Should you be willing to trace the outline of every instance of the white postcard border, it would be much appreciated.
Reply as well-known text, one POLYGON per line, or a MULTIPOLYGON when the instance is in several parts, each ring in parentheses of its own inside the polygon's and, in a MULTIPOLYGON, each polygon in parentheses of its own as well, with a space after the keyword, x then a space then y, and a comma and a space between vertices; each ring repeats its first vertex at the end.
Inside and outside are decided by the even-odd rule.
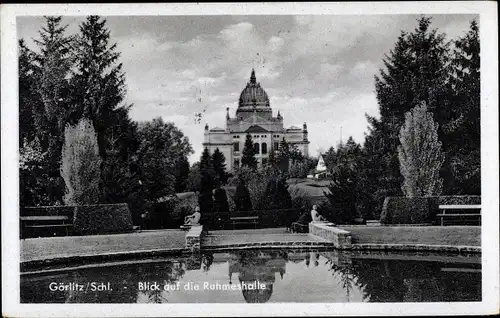
POLYGON ((75 317, 92 316, 112 317, 117 316, 188 316, 211 315, 224 316, 301 315, 416 315, 491 314, 499 312, 499 255, 498 174, 499 168, 498 151, 498 83, 497 2, 459 1, 451 2, 306 3, 182 4, 115 4, 1 5, 1 141, 2 213, 2 292, 3 315, 14 317, 49 316, 71 316, 75 317), (262 14, 271 15, 331 14, 336 15, 359 14, 421 14, 445 14, 476 13, 480 15, 481 68, 481 171, 482 193, 482 302, 472 303, 461 302, 445 303, 326 303, 240 304, 162 304, 154 305, 130 304, 19 304, 19 221, 18 157, 18 118, 17 105, 18 101, 16 15, 80 15, 98 14, 103 16, 150 15, 258 15, 262 14))

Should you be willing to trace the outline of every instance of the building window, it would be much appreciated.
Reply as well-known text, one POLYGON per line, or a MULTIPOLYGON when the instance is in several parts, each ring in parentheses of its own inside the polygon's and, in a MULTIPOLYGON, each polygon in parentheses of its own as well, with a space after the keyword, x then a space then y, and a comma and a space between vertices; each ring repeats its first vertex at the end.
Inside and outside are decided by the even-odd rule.
POLYGON ((254 143, 254 150, 256 154, 259 154, 259 144, 258 143, 254 143))
POLYGON ((276 142, 274 144, 274 150, 278 150, 279 148, 279 144, 280 143, 276 142))
POLYGON ((261 148, 262 155, 263 154, 267 154, 267 143, 263 142, 265 143, 262 143, 261 148))
POLYGON ((239 142, 235 142, 234 145, 234 151, 239 151, 239 142))
POLYGON ((239 167, 240 163, 239 159, 235 159, 234 162, 234 167, 239 167))

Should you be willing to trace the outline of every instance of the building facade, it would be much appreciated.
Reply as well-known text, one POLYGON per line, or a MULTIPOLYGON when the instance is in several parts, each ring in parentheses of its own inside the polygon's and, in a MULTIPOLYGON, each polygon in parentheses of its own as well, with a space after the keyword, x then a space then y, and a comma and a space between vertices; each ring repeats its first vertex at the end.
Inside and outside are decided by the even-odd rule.
POLYGON ((203 146, 207 148, 212 154, 217 147, 225 156, 226 160, 226 167, 228 171, 232 171, 235 167, 240 166, 245 140, 248 133, 252 136, 256 153, 256 157, 259 165, 265 164, 271 151, 275 151, 279 150, 279 144, 283 138, 291 145, 295 145, 304 156, 309 156, 309 145, 307 127, 305 122, 302 128, 292 126, 288 128, 284 128, 283 116, 278 112, 274 118, 267 93, 265 91, 256 80, 255 71, 252 69, 250 80, 240 95, 238 106, 235 117, 231 117, 229 113, 229 108, 226 109, 226 128, 215 127, 210 129, 208 124, 205 126, 203 146))

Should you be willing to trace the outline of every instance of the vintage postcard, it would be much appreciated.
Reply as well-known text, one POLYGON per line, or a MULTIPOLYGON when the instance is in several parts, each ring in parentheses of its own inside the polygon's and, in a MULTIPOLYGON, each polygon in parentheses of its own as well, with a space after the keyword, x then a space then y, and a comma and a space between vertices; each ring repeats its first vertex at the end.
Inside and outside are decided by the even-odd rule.
POLYGON ((498 103, 497 3, 491 2, 396 2, 392 3, 301 3, 1 5, 2 189, 2 314, 8 317, 246 316, 499 314, 498 103))

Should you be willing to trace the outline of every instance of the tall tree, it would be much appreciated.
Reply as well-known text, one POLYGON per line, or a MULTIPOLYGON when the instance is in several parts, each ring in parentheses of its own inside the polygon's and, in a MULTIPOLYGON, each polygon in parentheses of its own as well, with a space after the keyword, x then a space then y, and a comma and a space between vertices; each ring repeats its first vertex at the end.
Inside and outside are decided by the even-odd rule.
POLYGON ((456 40, 453 59, 453 68, 452 85, 455 95, 450 122, 445 125, 444 129, 447 133, 447 141, 443 145, 447 155, 446 163, 452 175, 451 181, 446 182, 445 187, 449 193, 460 194, 481 194, 480 179, 480 56, 479 29, 477 22, 473 20, 466 35, 456 40))
POLYGON ((190 168, 188 176, 187 185, 187 190, 190 191, 199 191, 200 189, 201 179, 201 175, 199 171, 200 169, 200 162, 198 161, 193 164, 190 168))
POLYGON ((238 183, 236 188, 234 200, 235 202, 235 207, 236 211, 251 211, 252 209, 252 204, 249 191, 245 184, 245 183, 244 179, 240 178, 238 178, 238 183))
POLYGON ((19 40, 19 62, 18 66, 19 78, 19 125, 20 159, 20 202, 21 206, 37 205, 49 205, 52 203, 47 195, 47 187, 49 180, 47 173, 48 169, 47 150, 47 146, 43 148, 40 139, 44 135, 41 128, 47 125, 40 120, 44 118, 44 108, 37 87, 37 66, 35 63, 35 54, 26 47, 24 40, 19 40))
POLYGON ((71 69, 73 66, 73 50, 74 38, 65 35, 66 27, 61 25, 62 16, 52 17, 45 17, 46 21, 46 25, 39 33, 40 39, 33 39, 39 49, 34 58, 38 65, 38 91, 44 106, 45 114, 46 118, 49 123, 51 133, 61 135, 65 124, 65 113, 68 108, 71 101, 69 100, 70 92, 69 79, 71 76, 71 69))
POLYGON ((209 152, 208 148, 205 148, 202 154, 200 161, 200 167, 199 171, 200 175, 200 180, 199 199, 198 199, 201 212, 210 215, 213 207, 213 194, 212 192, 215 188, 215 173, 213 167, 212 159, 209 152))
POLYGON ((229 206, 226 191, 222 188, 216 188, 214 192, 214 205, 213 210, 215 213, 220 212, 225 213, 229 212, 229 206))
POLYGON ((19 40, 18 61, 19 85, 19 140, 22 142, 25 138, 29 141, 38 137, 39 131, 41 125, 39 117, 44 114, 44 108, 37 87, 37 75, 38 71, 35 62, 35 54, 26 45, 23 39, 19 40))
POLYGON ((107 133, 114 125, 112 113, 117 109, 125 107, 122 103, 125 95, 125 78, 122 68, 122 64, 118 62, 120 55, 116 50, 116 43, 110 44, 110 32, 107 28, 105 19, 93 15, 88 17, 80 26, 80 33, 77 38, 76 53, 76 68, 72 85, 73 92, 72 97, 76 106, 71 114, 71 119, 79 118, 83 116, 92 120, 97 132, 100 153, 104 160, 106 156, 107 133))
POLYGON ((217 147, 212 155, 212 162, 214 171, 216 178, 216 183, 221 184, 225 184, 227 180, 226 167, 226 159, 224 155, 219 149, 217 147))
POLYGON ((412 110, 407 112, 405 122, 401 128, 400 133, 400 138, 401 144, 398 148, 401 172, 404 178, 402 189, 405 195, 409 197, 440 195, 442 188, 442 179, 439 174, 444 158, 441 149, 441 143, 438 139, 438 124, 434 122, 432 113, 428 112, 425 101, 412 110))
POLYGON ((100 191, 99 187, 100 179, 100 170, 101 160, 99 156, 96 134, 91 122, 86 119, 82 119, 77 125, 73 126, 68 125, 65 130, 65 139, 62 151, 62 155, 61 174, 64 179, 66 186, 66 194, 63 199, 67 205, 71 205, 94 204, 99 203, 100 191))
POLYGON ((139 148, 138 124, 131 120, 126 109, 121 109, 114 112, 112 115, 115 124, 109 129, 108 141, 106 145, 106 151, 107 157, 102 166, 103 190, 103 201, 110 203, 121 203, 125 202, 130 203, 130 195, 137 190, 140 175, 138 158, 136 153, 139 148))
POLYGON ((189 155, 192 151, 188 138, 172 123, 163 121, 161 117, 158 117, 149 122, 140 123, 138 136, 140 143, 137 153, 141 176, 140 179, 147 197, 150 202, 155 202, 159 199, 167 195, 175 193, 175 168, 178 158, 189 155))
POLYGON ((267 183, 266 189, 263 200, 267 203, 264 209, 286 209, 291 208, 292 204, 292 199, 290 194, 288 190, 288 185, 285 177, 275 177, 267 183))
POLYGON ((334 147, 332 145, 323 155, 323 159, 327 168, 330 172, 332 171, 336 164, 336 152, 334 147))
POLYGON ((190 167, 189 162, 186 156, 183 156, 178 159, 176 163, 175 174, 175 184, 174 188, 176 193, 184 192, 186 190, 190 171, 190 167))
MULTIPOLYGON (((43 164, 45 172, 43 183, 47 197, 47 204, 61 204, 64 193, 64 182, 60 176, 61 152, 64 136, 64 128, 66 121, 67 109, 71 106, 69 85, 70 71, 73 64, 73 46, 73 38, 65 34, 67 26, 61 25, 61 17, 45 17, 45 25, 39 32, 39 38, 34 40, 38 50, 30 51, 21 41, 20 46, 20 113, 24 118, 30 111, 36 133, 27 139, 37 137, 43 152, 47 152, 43 164)), ((24 128, 21 124, 21 133, 24 128)))
POLYGON ((269 152, 267 163, 267 167, 268 166, 272 168, 275 168, 277 164, 277 159, 275 153, 278 150, 271 147, 270 151, 269 152))
MULTIPOLYGON (((418 20, 418 26, 414 31, 409 33, 402 31, 394 47, 384 59, 385 68, 380 70, 380 75, 375 77, 375 85, 380 114, 380 118, 368 117, 370 131, 365 141, 364 154, 366 159, 364 165, 366 177, 375 179, 361 181, 375 191, 372 195, 378 214, 385 196, 396 196, 402 194, 401 189, 403 178, 400 172, 397 148, 399 141, 398 135, 400 128, 404 121, 404 114, 422 101, 426 101, 429 111, 433 113, 440 127, 449 120, 452 105, 450 98, 452 91, 449 78, 451 68, 449 44, 445 39, 444 35, 431 28, 431 18, 423 17, 418 20)), ((441 128, 437 133, 442 139, 444 134, 441 128)))
POLYGON ((352 137, 349 137, 348 141, 344 144, 339 145, 336 156, 336 164, 333 169, 332 180, 328 187, 329 191, 325 195, 328 199, 332 209, 327 213, 330 220, 339 223, 352 223, 359 214, 358 207, 359 203, 362 198, 359 194, 360 192, 360 185, 358 181, 358 169, 361 157, 361 149, 360 145, 356 143, 352 137))
POLYGON ((249 167, 253 169, 257 169, 257 161, 255 155, 256 155, 253 141, 251 135, 247 133, 243 151, 242 156, 241 165, 249 167))
POLYGON ((280 170, 286 172, 288 172, 289 168, 290 152, 290 146, 284 137, 283 137, 281 141, 280 142, 278 156, 277 158, 279 171, 280 170))
POLYGON ((215 187, 215 172, 213 168, 213 163, 208 148, 205 148, 200 159, 200 163, 199 172, 201 176, 200 192, 207 191, 212 191, 215 187))

